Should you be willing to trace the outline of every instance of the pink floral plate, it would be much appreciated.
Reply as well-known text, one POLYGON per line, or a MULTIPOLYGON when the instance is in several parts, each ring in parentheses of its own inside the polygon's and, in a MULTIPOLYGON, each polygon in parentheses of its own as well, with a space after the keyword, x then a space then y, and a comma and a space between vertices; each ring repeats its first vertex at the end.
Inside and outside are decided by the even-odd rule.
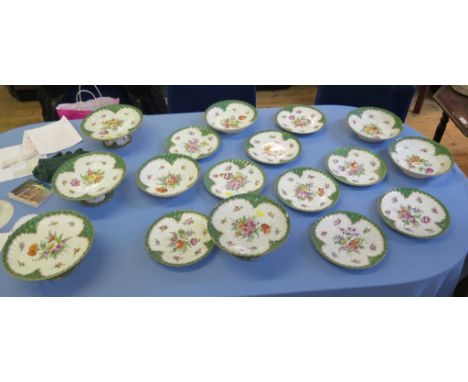
POLYGON ((412 237, 421 238, 432 238, 443 234, 448 230, 450 223, 450 216, 445 206, 437 199, 433 196, 420 190, 408 188, 398 188, 384 194, 379 201, 379 212, 384 221, 392 228, 399 232, 412 237))
POLYGON ((437 176, 445 173, 451 170, 454 165, 454 160, 450 151, 442 145, 429 139, 420 137, 403 137, 392 143, 389 148, 389 154, 395 164, 407 175, 416 178, 425 178, 437 176))
POLYGON ((346 211, 338 211, 324 216, 316 221, 312 226, 311 234, 312 242, 320 254, 329 261, 341 267, 353 269, 363 269, 372 267, 382 261, 387 252, 387 241, 383 232, 377 225, 367 218, 359 213, 346 211))
POLYGON ((206 189, 213 195, 219 198, 224 199, 233 196, 251 192, 256 193, 260 192, 263 188, 265 184, 266 178, 262 169, 254 163, 250 161, 241 159, 231 159, 216 164, 205 173, 204 182, 206 189))
POLYGON ((202 126, 196 126, 192 125, 178 130, 168 137, 166 141, 166 148, 169 153, 178 154, 182 154, 190 157, 193 159, 198 160, 209 156, 216 152, 220 145, 220 139, 218 134, 213 129, 202 126))
POLYGON ((148 252, 153 259, 165 265, 177 267, 191 265, 203 259, 212 251, 214 244, 208 232, 207 225, 208 221, 206 216, 200 213, 193 211, 175 211, 163 216, 153 223, 147 232, 145 241, 148 252))
POLYGON ((387 173, 387 167, 384 160, 378 155, 372 152, 359 147, 342 147, 331 152, 326 159, 326 165, 329 173, 338 180, 343 183, 355 186, 367 186, 376 184, 382 181, 385 177, 387 173))
POLYGON ((248 260, 256 259, 278 248, 287 239, 290 229, 290 220, 285 210, 271 199, 257 194, 250 193, 231 197, 223 201, 214 208, 209 217, 208 228, 210 235, 217 245, 227 252, 241 259, 248 260))

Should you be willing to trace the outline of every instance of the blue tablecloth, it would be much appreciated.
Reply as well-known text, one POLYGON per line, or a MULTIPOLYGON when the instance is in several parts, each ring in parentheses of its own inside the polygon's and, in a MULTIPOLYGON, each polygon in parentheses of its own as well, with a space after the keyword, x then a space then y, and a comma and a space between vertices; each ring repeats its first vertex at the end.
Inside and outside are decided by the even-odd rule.
MULTIPOLYGON (((440 296, 451 295, 460 275, 468 248, 468 181, 457 165, 450 173, 429 180, 417 180, 404 175, 391 161, 387 152, 388 143, 372 144, 361 141, 346 126, 345 117, 351 108, 338 106, 319 106, 329 120, 326 126, 316 134, 301 137, 302 153, 294 162, 280 166, 264 166, 268 181, 263 193, 276 200, 273 188, 275 178, 287 169, 298 166, 309 166, 325 170, 324 156, 337 147, 351 145, 361 146, 376 152, 384 158, 388 166, 388 175, 382 183, 371 187, 358 188, 341 184, 341 198, 334 207, 319 213, 302 213, 286 208, 291 216, 292 228, 288 240, 277 250, 259 260, 250 262, 239 260, 217 248, 202 262, 189 267, 176 269, 167 267, 153 261, 146 252, 144 242, 146 230, 161 215, 177 209, 194 209, 207 214, 219 201, 205 190, 202 179, 186 193, 171 199, 156 198, 141 192, 137 187, 135 179, 139 166, 149 158, 164 152, 164 139, 176 129, 191 124, 204 124, 203 113, 145 116, 141 129, 136 132, 130 145, 115 152, 126 160, 128 172, 126 178, 108 203, 97 207, 87 207, 54 195, 44 205, 37 209, 13 201, 16 208, 14 218, 6 228, 10 229, 16 219, 26 214, 66 208, 80 211, 92 220, 95 230, 95 239, 92 249, 76 270, 62 279, 54 281, 28 282, 17 280, 8 274, 4 269, 0 269, 0 296, 269 296, 273 295, 334 296, 440 296), (310 226, 317 218, 335 210, 348 210, 360 212, 379 224, 387 236, 389 244, 388 256, 379 264, 370 270, 347 270, 333 265, 320 256, 309 239, 310 226), (410 238, 395 232, 383 223, 377 212, 377 201, 380 195, 393 187, 416 187, 432 194, 444 203, 450 212, 452 225, 442 237, 426 240, 410 238)), ((248 158, 243 149, 244 140, 256 131, 275 128, 275 109, 260 109, 258 122, 240 134, 222 136, 221 149, 212 156, 199 162, 203 173, 214 164, 227 158, 248 158)), ((23 132, 27 127, 0 134, 0 147, 20 143, 23 132)), ((0 199, 7 199, 7 192, 26 180, 22 179, 0 183, 0 199)), ((87 150, 106 151, 101 144, 86 137, 79 146, 87 150)), ((406 125, 402 135, 420 135, 406 125)), ((74 126, 79 127, 79 121, 74 121, 74 126)))

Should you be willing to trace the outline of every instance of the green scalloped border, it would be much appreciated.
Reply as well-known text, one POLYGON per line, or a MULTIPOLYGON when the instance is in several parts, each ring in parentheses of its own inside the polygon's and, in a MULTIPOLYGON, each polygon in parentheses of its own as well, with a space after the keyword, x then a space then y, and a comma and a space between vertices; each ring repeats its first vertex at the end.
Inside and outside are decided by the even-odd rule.
POLYGON ((287 239, 290 232, 291 224, 289 216, 283 207, 271 199, 262 195, 251 193, 247 193, 245 194, 233 196, 222 201, 211 211, 208 220, 208 230, 211 237, 216 244, 218 246, 226 252, 238 258, 249 260, 257 259, 279 248, 287 239), (254 208, 263 203, 268 203, 273 205, 281 211, 285 217, 287 222, 287 231, 282 239, 275 241, 270 241, 270 245, 267 250, 254 256, 246 256, 232 251, 220 244, 219 237, 223 234, 214 227, 212 221, 213 215, 221 206, 230 202, 236 199, 243 199, 248 201, 252 206, 254 208))
MULTIPOLYGON (((241 159, 228 159, 217 163, 212 166, 205 172, 204 179, 204 186, 211 195, 224 200, 228 198, 223 198, 211 191, 211 187, 215 184, 210 178, 209 176, 212 170, 216 167, 224 163, 230 162, 235 164, 241 169, 242 169, 250 165, 258 169, 262 175, 263 181, 261 185, 248 193, 260 193, 265 186, 266 182, 266 176, 262 168, 258 165, 252 161, 241 159)), ((241 194, 237 194, 232 196, 243 195, 241 194)))
POLYGON ((404 173, 403 169, 413 174, 427 178, 433 177, 437 176, 442 175, 452 170, 455 164, 455 161, 453 156, 449 149, 442 145, 430 139, 424 137, 412 136, 405 136, 407 137, 402 137, 392 142, 388 149, 389 156, 395 165, 404 173), (396 145, 405 140, 421 140, 433 145, 435 148, 435 156, 441 155, 445 155, 449 157, 451 164, 445 171, 435 174, 423 174, 404 168, 397 163, 393 157, 392 154, 396 152, 396 145))
POLYGON ((154 222, 151 225, 148 229, 145 236, 145 246, 150 257, 154 260, 164 265, 172 267, 183 267, 191 265, 197 263, 205 258, 210 254, 214 247, 214 241, 212 240, 203 243, 206 248, 206 253, 194 261, 188 263, 180 264, 170 263, 163 260, 161 256, 162 251, 153 251, 150 247, 148 242, 149 238, 151 232, 158 222, 166 218, 172 218, 179 222, 184 214, 188 213, 198 215, 206 219, 207 225, 208 227, 208 217, 200 212, 191 210, 179 210, 171 212, 160 217, 154 222))
POLYGON ((324 210, 330 208, 336 204, 339 199, 340 193, 340 189, 337 183, 330 175, 315 168, 309 167, 299 167, 288 170, 280 175, 276 178, 274 187, 275 193, 279 200, 291 208, 298 211, 305 212, 319 212, 324 210), (278 189, 278 185, 281 178, 285 176, 291 172, 300 176, 302 176, 303 172, 309 170, 319 173, 323 175, 330 180, 330 182, 334 184, 337 190, 328 198, 332 200, 332 203, 324 208, 313 210, 301 209, 294 206, 289 200, 282 197, 278 189))
POLYGON ((386 236, 381 228, 375 223, 367 217, 356 212, 348 211, 337 211, 323 216, 319 219, 314 222, 311 227, 310 235, 312 242, 320 255, 328 261, 340 267, 348 269, 368 269, 373 267, 379 263, 384 259, 387 254, 388 250, 388 242, 386 236), (339 263, 330 258, 322 251, 323 241, 319 239, 315 233, 315 230, 318 224, 323 220, 337 214, 343 214, 347 216, 353 224, 361 220, 365 220, 376 228, 380 233, 384 241, 384 247, 382 252, 380 255, 369 258, 370 264, 366 266, 350 266, 339 263))
POLYGON ((199 166, 197 162, 192 158, 185 155, 169 153, 164 154, 156 156, 149 159, 142 164, 139 168, 136 175, 136 181, 137 185, 141 190, 149 195, 157 197, 165 198, 169 198, 177 196, 187 191, 193 187, 198 181, 200 177, 201 171, 199 166), (164 159, 172 165, 178 159, 186 159, 192 162, 195 166, 197 170, 197 175, 192 184, 188 187, 180 192, 176 194, 166 195, 168 196, 160 195, 156 195, 147 191, 148 187, 141 182, 140 177, 141 172, 146 165, 153 161, 158 159, 164 159))
POLYGON ((369 150, 359 147, 351 146, 347 146, 336 149, 327 155, 325 159, 325 164, 327 168, 328 173, 336 179, 345 184, 358 187, 366 187, 374 185, 379 183, 384 180, 387 174, 388 170, 386 163, 383 158, 379 155, 369 150), (365 184, 358 184, 350 182, 344 177, 334 174, 331 170, 329 164, 330 157, 333 155, 341 156, 342 157, 347 158, 349 153, 352 150, 357 150, 366 152, 371 155, 375 157, 380 163, 378 170, 373 172, 379 176, 376 182, 365 184))
POLYGON ((275 120, 278 127, 287 132, 299 135, 310 135, 316 133, 324 128, 325 124, 327 123, 327 119, 324 113, 320 110, 314 107, 308 105, 300 104, 292 104, 280 109, 275 115, 275 120), (278 117, 281 112, 285 111, 292 112, 292 110, 296 107, 302 107, 306 108, 311 109, 317 112, 321 115, 321 119, 317 121, 322 123, 322 125, 319 129, 312 132, 303 133, 295 131, 289 130, 281 126, 278 120, 278 117))
POLYGON ((247 155, 252 159, 259 163, 270 165, 280 165, 292 162, 292 161, 296 160, 302 151, 302 146, 300 141, 293 135, 283 130, 277 130, 269 129, 267 130, 263 130, 255 133, 246 139, 244 143, 244 149, 247 155), (250 143, 250 142, 254 137, 260 134, 266 133, 267 132, 272 132, 281 134, 284 140, 293 139, 298 145, 299 149, 295 156, 289 159, 279 162, 274 163, 272 162, 266 162, 259 160, 255 158, 249 153, 248 149, 255 146, 250 143))
POLYGON ((80 129, 82 133, 91 138, 100 141, 115 140, 127 135, 130 135, 140 127, 143 121, 143 114, 141 110, 136 107, 132 105, 124 104, 117 104, 113 105, 107 105, 95 110, 84 119, 83 120, 80 126, 80 129), (90 117, 94 114, 100 111, 105 110, 109 110, 115 113, 116 112, 124 108, 130 108, 136 111, 140 115, 140 120, 135 127, 129 129, 127 133, 111 139, 100 139, 92 136, 92 132, 86 130, 85 125, 90 117))
POLYGON ((37 281, 54 279, 70 271, 78 265, 84 258, 92 247, 94 236, 94 229, 91 221, 84 215, 72 210, 56 210, 41 214, 29 220, 16 229, 9 237, 3 248, 3 264, 6 270, 15 278, 27 281, 37 281), (86 238, 89 240, 89 245, 83 253, 78 262, 68 267, 64 268, 57 273, 46 277, 42 276, 39 270, 37 270, 27 275, 20 275, 14 272, 9 266, 7 262, 7 254, 12 241, 16 239, 19 235, 27 233, 36 233, 37 224, 45 218, 53 215, 71 215, 80 218, 84 223, 84 228, 78 236, 86 238))
POLYGON ((351 126, 349 122, 349 116, 354 115, 361 117, 362 113, 367 110, 375 110, 380 111, 386 113, 390 115, 395 119, 396 123, 392 129, 397 129, 400 131, 396 135, 385 139, 374 140, 370 137, 368 143, 379 143, 388 140, 396 138, 403 130, 403 123, 399 116, 389 110, 377 107, 369 106, 364 107, 360 107, 355 109, 348 113, 346 118, 346 122, 349 128, 361 139, 356 132, 351 126))
POLYGON ((208 157, 212 155, 219 149, 221 144, 221 140, 219 134, 212 128, 204 126, 196 125, 191 125, 178 129, 175 131, 165 139, 165 148, 167 152, 171 154, 176 154, 169 152, 170 148, 176 145, 176 144, 172 142, 172 137, 176 134, 184 130, 191 128, 199 130, 201 132, 202 136, 206 136, 211 134, 214 135, 217 142, 216 148, 211 152, 207 154, 201 155, 196 158, 194 158, 188 154, 185 154, 195 160, 199 160, 208 157))
POLYGON ((114 186, 104 194, 110 194, 122 183, 125 178, 126 174, 126 165, 124 159, 117 155, 109 152, 90 152, 72 158, 68 160, 59 167, 55 172, 52 178, 51 183, 53 190, 63 198, 66 199, 76 201, 81 201, 89 199, 93 199, 102 195, 104 195, 103 193, 93 196, 85 194, 80 197, 75 198, 67 196, 61 193, 58 189, 56 185, 57 177, 61 174, 67 172, 75 172, 74 166, 76 161, 87 156, 98 155, 106 155, 112 157, 116 162, 112 169, 118 168, 123 170, 123 174, 121 178, 114 186))
POLYGON ((421 190, 413 188, 408 188, 404 187, 402 188, 395 188, 391 190, 386 192, 379 198, 378 203, 378 211, 380 216, 388 226, 389 226, 395 231, 410 237, 413 237, 419 239, 429 239, 437 237, 443 235, 449 229, 451 222, 450 214, 448 210, 443 203, 432 195, 425 192, 421 190), (428 197, 436 202, 444 211, 446 215, 445 219, 438 223, 435 223, 443 230, 435 235, 427 236, 418 236, 399 229, 398 229, 393 220, 389 218, 383 213, 382 208, 382 204, 383 200, 386 196, 393 192, 399 192, 407 199, 413 192, 417 192, 422 194, 428 197))
POLYGON ((240 132, 255 123, 258 117, 258 112, 255 106, 245 101, 229 99, 230 100, 225 100, 219 101, 211 105, 207 108, 205 112, 204 119, 208 126, 209 126, 215 130, 218 131, 229 134, 240 132), (254 114, 253 119, 247 125, 240 129, 229 130, 229 131, 216 128, 210 124, 207 118, 207 115, 210 110, 215 107, 218 107, 225 111, 228 105, 233 103, 239 103, 249 107, 253 110, 254 114))

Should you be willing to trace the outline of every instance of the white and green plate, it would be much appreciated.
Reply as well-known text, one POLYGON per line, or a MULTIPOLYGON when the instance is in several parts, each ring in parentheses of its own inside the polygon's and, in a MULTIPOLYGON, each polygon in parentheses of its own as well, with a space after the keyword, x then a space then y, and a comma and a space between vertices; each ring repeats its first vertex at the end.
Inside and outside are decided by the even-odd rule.
POLYGON ((326 117, 320 110, 306 105, 289 105, 278 112, 276 116, 276 122, 281 128, 289 132, 297 134, 311 134, 320 130, 326 124, 326 117))
POLYGON ((276 181, 275 190, 277 195, 280 200, 290 207, 299 211, 312 212, 320 211, 330 207, 336 203, 339 197, 339 190, 338 186, 332 178, 326 174, 316 169, 303 167, 304 168, 296 168, 289 170, 278 177, 276 181))
POLYGON ((77 212, 69 210, 60 210, 45 213, 37 216, 23 224, 10 235, 3 249, 3 262, 6 269, 10 274, 17 278, 30 281, 36 281, 57 278, 72 270, 84 257, 88 252, 93 242, 94 232, 92 224, 87 217, 77 212))
POLYGON ((137 175, 137 184, 140 189, 151 195, 161 197, 172 197, 180 194, 186 191, 195 185, 200 175, 200 170, 197 162, 187 156, 176 154, 164 154, 152 158, 143 164, 140 168, 137 175))
POLYGON ((53 189, 63 198, 76 201, 82 201, 88 204, 98 204, 108 200, 111 193, 118 187, 125 177, 126 171, 125 161, 120 157, 112 153, 102 152, 91 152, 72 158, 61 165, 54 174, 52 181, 53 189))
POLYGON ((236 195, 248 193, 257 193, 261 191, 265 185, 266 179, 265 175, 262 169, 254 163, 250 161, 241 159, 226 160, 216 164, 205 173, 204 182, 206 189, 213 195, 219 198, 224 199, 236 195))
POLYGON ((329 173, 338 180, 343 183, 356 186, 366 186, 373 185, 382 181, 385 177, 387 173, 387 167, 384 160, 378 155, 370 151, 357 147, 343 147, 333 151, 327 156, 326 161, 327 168, 329 173))
POLYGON ((403 137, 392 143, 389 148, 389 154, 395 164, 407 175, 416 178, 427 178, 437 176, 445 173, 451 170, 454 164, 454 160, 450 151, 442 145, 429 139, 420 137, 403 137))
POLYGON ((205 117, 207 124, 216 130, 226 133, 238 133, 254 123, 257 118, 257 111, 254 106, 246 102, 238 100, 226 100, 224 101, 216 102, 207 109, 205 113, 205 117))
POLYGON ((208 228, 210 235, 217 245, 227 252, 239 258, 247 260, 256 259, 280 247, 288 237, 290 229, 290 220, 285 210, 272 200, 261 195, 249 193, 232 197, 223 201, 214 208, 209 217, 208 228))
POLYGON ((373 267, 383 259, 387 252, 387 241, 383 232, 377 225, 367 218, 359 213, 346 211, 338 211, 324 216, 318 220, 312 225, 311 236, 313 244, 321 255, 329 261, 341 267, 353 269, 363 269, 373 267))
POLYGON ((147 250, 151 257, 155 260, 165 265, 177 267, 191 265, 205 258, 213 249, 214 243, 209 235, 207 226, 208 220, 206 216, 200 213, 193 211, 175 211, 163 216, 153 223, 147 232, 145 241, 147 250))
POLYGON ((403 126, 401 119, 395 114, 387 110, 375 107, 361 107, 350 112, 347 117, 347 121, 348 125, 359 138, 368 142, 379 142, 394 138, 401 133, 403 126))
POLYGON ((12 217, 14 213, 14 207, 9 201, 5 200, 0 200, 0 228, 4 227, 9 222, 12 217))
POLYGON ((99 108, 86 117, 81 124, 81 131, 86 135, 96 140, 102 141, 105 146, 111 148, 123 147, 131 142, 131 134, 140 127, 143 117, 142 111, 133 106, 124 104, 118 104, 116 105, 110 105, 99 108))
POLYGON ((259 162, 271 165, 288 163, 296 159, 300 153, 301 149, 301 143, 291 134, 283 131, 271 130, 265 130, 251 136, 251 137, 246 140, 245 145, 246 153, 253 159, 259 162))
POLYGON ((218 134, 213 129, 202 126, 196 126, 192 125, 178 130, 168 137, 166 141, 166 149, 169 153, 185 155, 197 160, 210 156, 216 151, 217 151, 220 145, 220 139, 218 134))
POLYGON ((431 238, 441 235, 446 232, 450 224, 450 217, 447 209, 440 201, 433 196, 418 189, 406 188, 397 188, 386 193, 382 196, 379 202, 379 212, 384 221, 393 229, 408 236, 419 238, 431 238))

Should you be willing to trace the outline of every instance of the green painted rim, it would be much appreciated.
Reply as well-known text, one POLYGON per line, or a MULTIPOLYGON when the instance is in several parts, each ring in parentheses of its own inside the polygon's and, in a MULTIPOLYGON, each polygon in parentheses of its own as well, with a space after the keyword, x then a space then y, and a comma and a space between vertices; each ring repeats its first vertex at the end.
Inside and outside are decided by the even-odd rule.
POLYGON ((81 132, 87 136, 93 139, 101 141, 113 140, 118 139, 126 135, 130 135, 136 130, 140 127, 143 120, 143 114, 141 110, 131 105, 125 104, 117 104, 115 105, 107 105, 95 110, 84 119, 83 120, 80 126, 81 132), (89 118, 94 115, 94 114, 103 110, 108 110, 114 112, 114 113, 124 108, 130 108, 137 112, 140 116, 140 120, 135 127, 129 129, 127 133, 115 138, 109 139, 100 139, 92 136, 92 132, 86 130, 85 126, 89 118))
POLYGON ((311 229, 310 236, 313 243, 320 255, 328 261, 338 266, 348 269, 367 269, 373 267, 382 261, 387 254, 388 250, 388 244, 387 239, 383 231, 378 225, 368 218, 358 213, 349 211, 338 211, 325 215, 317 220, 312 224, 311 229), (377 256, 369 258, 370 264, 366 266, 350 266, 341 264, 328 257, 322 250, 322 246, 325 245, 323 241, 319 239, 315 233, 315 230, 318 224, 323 220, 337 214, 343 214, 347 216, 353 224, 361 220, 365 220, 370 224, 375 227, 382 236, 384 242, 384 246, 383 250, 381 254, 377 256))
POLYGON ((75 201, 81 201, 89 199, 93 199, 99 196, 111 193, 120 185, 125 178, 126 174, 126 166, 125 162, 121 157, 109 152, 90 152, 75 157, 70 159, 64 163, 57 169, 52 178, 51 183, 54 191, 62 197, 62 198, 75 201), (110 189, 106 193, 102 193, 98 195, 93 196, 86 194, 75 198, 64 195, 59 191, 56 185, 56 182, 59 175, 65 172, 73 172, 75 163, 77 160, 91 155, 106 155, 112 157, 116 162, 113 169, 118 168, 124 170, 121 179, 110 189))
POLYGON ((275 119, 276 123, 279 127, 285 131, 295 134, 302 135, 308 135, 316 133, 322 129, 325 125, 327 121, 327 119, 324 113, 318 109, 314 107, 308 105, 300 104, 292 104, 280 109, 275 115, 275 119), (287 129, 282 127, 279 122, 278 119, 280 113, 284 111, 292 112, 292 110, 296 107, 302 107, 311 109, 317 112, 321 115, 321 119, 317 122, 321 122, 323 124, 319 129, 312 132, 303 133, 287 129))
POLYGON ((390 139, 394 139, 396 137, 402 132, 403 128, 403 123, 399 116, 392 112, 388 110, 378 107, 368 106, 366 107, 360 107, 353 110, 347 114, 346 121, 349 128, 357 135, 358 134, 354 131, 349 122, 349 117, 353 115, 360 117, 364 111, 369 110, 374 110, 383 112, 388 114, 392 116, 395 120, 395 126, 391 129, 397 129, 400 131, 396 135, 388 138, 372 141, 377 143, 385 141, 390 139))
POLYGON ((287 239, 289 235, 291 226, 291 222, 286 210, 280 205, 271 199, 259 194, 248 193, 245 194, 233 196, 220 202, 211 212, 208 219, 208 230, 211 237, 216 244, 218 246, 226 252, 237 257, 241 257, 244 259, 257 259, 279 248, 287 239), (212 219, 215 212, 223 205, 236 199, 243 199, 248 201, 254 208, 263 203, 268 203, 273 205, 279 209, 286 219, 287 223, 287 230, 283 238, 277 241, 270 241, 270 245, 267 250, 254 256, 246 256, 232 251, 220 244, 219 239, 222 233, 217 230, 212 223, 212 219))
MULTIPOLYGON (((210 174, 214 168, 224 163, 233 163, 242 169, 250 165, 254 167, 259 170, 262 176, 263 180, 261 185, 248 193, 260 193, 265 186, 266 182, 266 176, 262 168, 252 161, 241 159, 229 159, 217 163, 212 166, 205 172, 204 179, 204 185, 208 192, 212 195, 218 198, 225 200, 213 192, 211 191, 211 187, 215 184, 210 178, 210 174)), ((241 194, 237 194, 232 196, 243 195, 241 194)))
POLYGON ((206 219, 208 226, 208 217, 205 215, 199 212, 191 210, 180 210, 178 211, 174 211, 164 215, 157 219, 148 229, 145 236, 145 246, 150 257, 154 260, 158 262, 167 266, 174 267, 183 267, 191 265, 199 262, 205 258, 210 254, 214 247, 214 242, 213 240, 203 243, 206 248, 206 252, 196 260, 188 263, 180 264, 169 263, 163 260, 161 251, 152 251, 148 243, 150 234, 152 230, 162 219, 167 218, 172 218, 179 222, 183 214, 188 213, 198 215, 206 219))
POLYGON ((52 211, 41 214, 29 220, 16 229, 9 237, 3 248, 3 264, 6 270, 13 276, 19 279, 27 281, 36 281, 53 279, 71 270, 79 264, 86 256, 92 246, 94 238, 94 231, 92 223, 87 217, 82 214, 72 210, 55 210, 57 211, 52 211), (83 253, 83 254, 77 263, 62 269, 55 274, 47 277, 42 276, 39 270, 37 270, 27 275, 20 275, 14 272, 9 266, 7 262, 7 253, 12 242, 20 235, 26 233, 36 233, 37 224, 43 219, 50 216, 54 216, 55 215, 71 215, 83 219, 84 227, 79 236, 85 238, 89 239, 89 244, 83 253))
POLYGON ((302 146, 299 140, 292 134, 282 130, 277 130, 270 129, 264 130, 255 133, 245 140, 244 145, 244 149, 247 155, 251 158, 257 162, 269 165, 279 165, 291 162, 295 160, 300 154, 302 150, 302 146), (296 155, 286 160, 283 160, 279 162, 275 163, 270 162, 266 162, 259 160, 251 155, 248 150, 249 148, 254 147, 250 142, 254 137, 260 134, 266 133, 268 132, 272 132, 281 134, 284 140, 293 139, 298 145, 298 151, 296 155))
POLYGON ((255 106, 247 102, 239 100, 235 100, 229 99, 231 100, 225 100, 219 101, 211 105, 206 109, 204 118, 206 123, 212 128, 216 130, 221 132, 226 133, 226 131, 217 128, 213 126, 208 122, 207 115, 210 110, 215 107, 219 107, 224 111, 226 110, 227 106, 233 103, 239 103, 244 105, 252 109, 254 113, 253 119, 244 128, 240 129, 231 130, 231 133, 239 132, 242 131, 253 124, 257 120, 258 116, 258 112, 255 106))
POLYGON ((422 137, 414 136, 408 136, 397 139, 391 143, 388 149, 389 155, 394 164, 399 168, 403 170, 407 171, 416 175, 427 177, 433 177, 444 174, 452 170, 455 163, 454 158, 452 154, 449 149, 442 145, 430 139, 422 137), (434 146, 435 148, 435 156, 441 155, 445 155, 449 157, 450 161, 450 165, 445 171, 434 174, 423 174, 401 167, 395 160, 391 154, 396 153, 396 145, 405 140, 418 140, 426 142, 434 146))
POLYGON ((166 153, 161 155, 156 156, 149 159, 141 165, 136 175, 136 182, 138 187, 144 192, 152 196, 165 198, 169 198, 177 196, 187 191, 194 186, 197 182, 200 176, 200 168, 198 164, 195 160, 188 156, 179 154, 166 153), (140 181, 140 176, 141 172, 146 165, 153 161, 159 159, 164 159, 172 165, 177 159, 184 159, 188 160, 194 164, 197 170, 197 174, 195 178, 191 184, 185 189, 178 193, 166 196, 162 195, 156 195, 147 191, 148 187, 140 181))
POLYGON ((341 182, 352 186, 361 187, 365 187, 377 184, 384 180, 387 174, 388 169, 386 164, 383 158, 379 155, 369 150, 359 147, 342 147, 333 151, 326 156, 325 163, 328 171, 330 175, 341 182), (379 161, 380 165, 378 169, 375 173, 379 178, 374 182, 365 184, 358 184, 350 182, 345 177, 334 174, 329 165, 330 156, 335 155, 340 156, 346 158, 351 150, 357 150, 365 152, 373 156, 379 161))
MULTIPOLYGON (((215 138, 217 142, 216 148, 211 152, 207 154, 201 155, 196 158, 191 159, 199 160, 210 156, 214 154, 220 147, 221 141, 219 134, 213 129, 209 127, 196 125, 191 125, 178 129, 171 134, 171 135, 166 138, 165 143, 166 152, 170 153, 169 151, 171 147, 176 146, 172 141, 172 137, 176 134, 184 130, 191 128, 199 130, 201 132, 202 136, 206 136, 212 134, 215 138)), ((186 156, 190 156, 187 153, 186 156)))
POLYGON ((421 190, 412 188, 395 188, 391 190, 386 192, 379 198, 378 203, 378 211, 380 216, 389 227, 398 232, 404 235, 420 239, 428 239, 443 235, 449 228, 451 223, 451 220, 449 212, 443 203, 432 195, 425 192, 421 190), (383 200, 386 196, 393 192, 400 192, 407 199, 413 192, 417 192, 423 194, 438 203, 442 208, 446 214, 446 218, 442 221, 436 224, 443 230, 436 234, 428 236, 418 236, 407 232, 403 230, 398 229, 393 220, 388 218, 382 211, 382 204, 383 200))
POLYGON ((325 173, 315 168, 309 167, 298 167, 300 168, 295 168, 288 170, 280 175, 276 178, 274 188, 276 196, 285 204, 291 208, 299 211, 306 212, 318 212, 330 208, 336 204, 339 198, 340 194, 340 189, 338 185, 332 177, 325 173), (292 172, 293 173, 301 176, 305 170, 310 170, 321 174, 325 176, 331 183, 335 185, 336 189, 335 193, 334 193, 329 197, 333 201, 330 205, 320 209, 313 210, 301 209, 293 205, 289 200, 282 197, 278 189, 278 185, 281 178, 292 172))

